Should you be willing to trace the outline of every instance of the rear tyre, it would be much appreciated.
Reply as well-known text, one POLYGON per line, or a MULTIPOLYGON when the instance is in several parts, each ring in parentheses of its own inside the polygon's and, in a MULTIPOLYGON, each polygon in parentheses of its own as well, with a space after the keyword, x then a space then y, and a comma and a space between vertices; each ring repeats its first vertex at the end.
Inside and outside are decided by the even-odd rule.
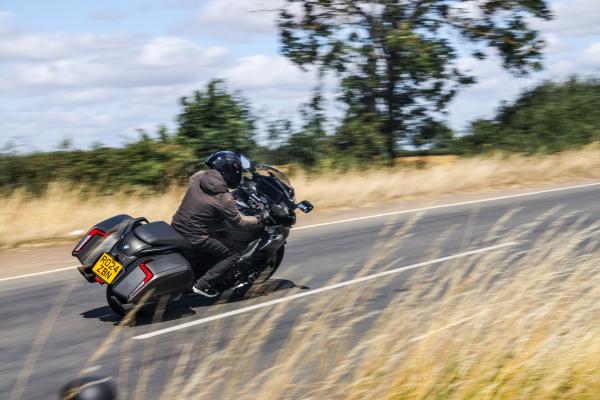
POLYGON ((106 299, 108 304, 112 311, 121 316, 123 316, 126 314, 126 310, 119 298, 117 294, 112 290, 112 286, 108 285, 106 291, 106 299))

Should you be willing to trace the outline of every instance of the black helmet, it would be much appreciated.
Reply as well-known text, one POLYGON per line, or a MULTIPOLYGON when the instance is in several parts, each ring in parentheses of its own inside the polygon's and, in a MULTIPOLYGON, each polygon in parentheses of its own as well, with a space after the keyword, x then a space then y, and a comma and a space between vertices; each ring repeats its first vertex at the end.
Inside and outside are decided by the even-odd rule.
POLYGON ((205 163, 206 166, 210 169, 214 169, 220 172, 220 173, 230 188, 234 188, 238 186, 242 178, 242 162, 239 154, 231 151, 219 151, 209 156, 205 163))

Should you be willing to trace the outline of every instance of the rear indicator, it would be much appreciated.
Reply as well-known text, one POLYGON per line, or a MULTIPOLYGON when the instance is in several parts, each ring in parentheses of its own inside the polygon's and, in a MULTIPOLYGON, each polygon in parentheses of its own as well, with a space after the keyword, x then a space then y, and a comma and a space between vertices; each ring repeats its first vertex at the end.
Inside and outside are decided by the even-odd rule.
POLYGON ((98 235, 99 236, 106 237, 107 233, 95 227, 94 227, 87 233, 77 245, 72 252, 73 256, 77 255, 86 244, 94 237, 98 235))
POLYGON ((145 276, 143 280, 143 284, 145 284, 152 279, 154 275, 153 274, 147 266, 146 263, 148 263, 152 261, 153 260, 146 260, 139 265, 140 269, 144 272, 145 276))

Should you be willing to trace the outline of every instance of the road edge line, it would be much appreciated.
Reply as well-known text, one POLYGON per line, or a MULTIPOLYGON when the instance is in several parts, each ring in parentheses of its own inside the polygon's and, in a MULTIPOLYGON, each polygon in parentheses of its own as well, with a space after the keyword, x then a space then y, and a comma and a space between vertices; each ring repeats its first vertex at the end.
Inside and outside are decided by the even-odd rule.
POLYGON ((74 266, 64 267, 61 268, 44 271, 33 273, 22 275, 0 278, 0 282, 6 281, 23 278, 41 275, 48 274, 56 272, 64 271, 77 268, 79 266, 75 265, 74 266))

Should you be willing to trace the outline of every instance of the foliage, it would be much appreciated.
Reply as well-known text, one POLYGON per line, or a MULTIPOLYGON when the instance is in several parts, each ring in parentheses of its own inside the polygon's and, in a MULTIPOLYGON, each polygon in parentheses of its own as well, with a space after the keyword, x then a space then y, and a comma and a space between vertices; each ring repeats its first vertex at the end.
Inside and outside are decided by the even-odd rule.
POLYGON ((9 154, 0 157, 0 188, 6 191, 20 187, 24 187, 34 194, 41 194, 51 182, 63 182, 74 188, 100 191, 107 194, 119 191, 125 191, 138 188, 148 192, 162 191, 188 173, 186 166, 193 156, 189 151, 171 139, 165 141, 157 140, 146 137, 120 148, 98 147, 88 151, 80 150, 37 153, 26 155, 9 154))
POLYGON ((555 152, 578 147, 600 140, 600 116, 597 112, 600 108, 600 80, 596 79, 581 80, 573 77, 563 83, 545 82, 522 93, 512 105, 505 104, 500 107, 495 118, 488 120, 481 119, 473 122, 470 127, 470 134, 457 141, 457 147, 471 153, 490 151, 526 152, 531 153, 540 151, 555 152))
POLYGON ((223 80, 211 80, 204 91, 195 91, 192 96, 179 99, 184 111, 177 118, 179 125, 177 134, 181 142, 194 149, 194 154, 199 158, 204 159, 207 155, 220 150, 227 149, 244 153, 250 152, 256 146, 253 138, 255 127, 255 121, 247 101, 239 95, 233 95, 228 92, 223 80))
MULTIPOLYGON (((520 75, 539 68, 543 42, 529 25, 530 17, 549 19, 550 13, 545 0, 491 0, 469 3, 469 9, 461 2, 446 0, 417 1, 409 0, 371 0, 362 2, 327 0, 288 0, 280 12, 279 24, 283 55, 302 67, 315 65, 321 73, 332 70, 341 77, 342 99, 348 106, 348 115, 341 130, 342 136, 358 125, 370 124, 362 132, 373 135, 368 138, 370 152, 378 154, 384 151, 389 159, 393 159, 399 140, 417 137, 421 126, 440 114, 461 86, 472 83, 474 79, 458 69, 457 62, 459 54, 456 43, 466 40, 475 57, 484 58, 486 48, 491 47, 499 53, 505 68, 520 75), (452 34, 461 39, 450 41, 452 34)), ((347 141, 351 145, 362 146, 361 142, 347 141)))

